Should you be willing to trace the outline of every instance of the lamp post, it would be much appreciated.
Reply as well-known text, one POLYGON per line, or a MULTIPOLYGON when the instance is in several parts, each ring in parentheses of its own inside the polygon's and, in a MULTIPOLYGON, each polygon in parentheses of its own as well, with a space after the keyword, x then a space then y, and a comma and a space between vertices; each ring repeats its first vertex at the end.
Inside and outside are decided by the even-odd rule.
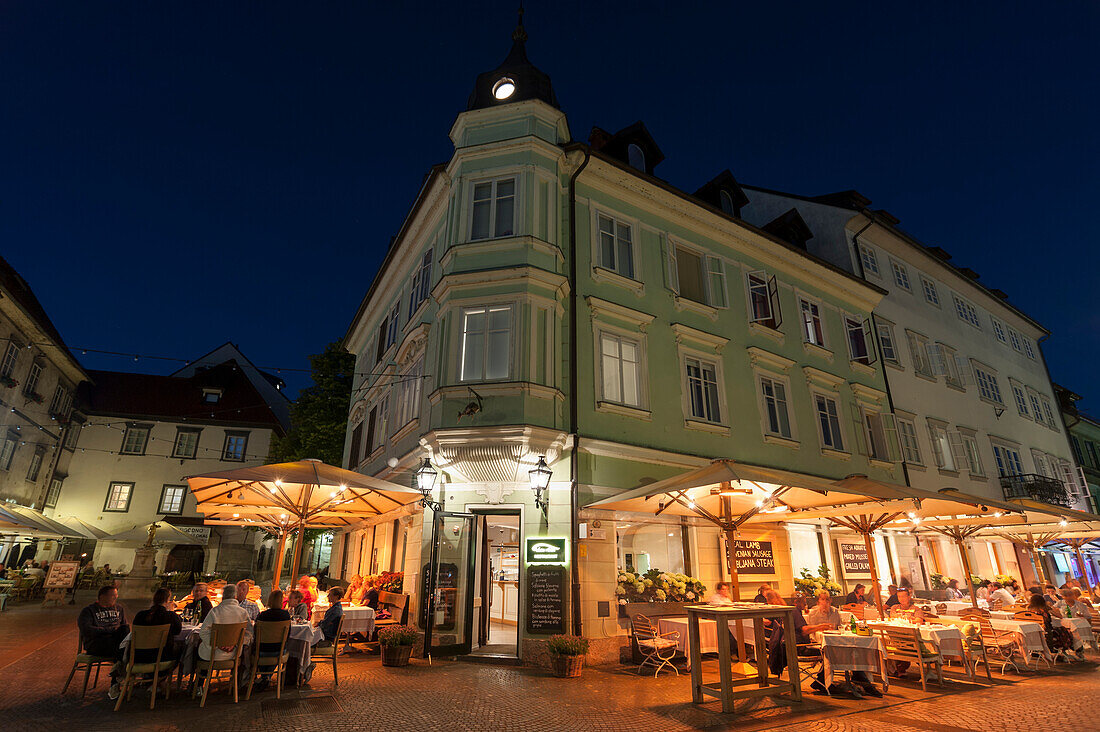
POLYGON ((431 464, 428 458, 424 458, 422 464, 414 473, 417 488, 423 496, 420 502, 423 507, 438 512, 442 510, 441 504, 433 500, 433 492, 438 479, 438 473, 431 464))
POLYGON ((548 490, 550 481, 552 476, 552 472, 545 460, 545 456, 540 456, 536 467, 528 472, 530 481, 531 488, 535 495, 535 505, 545 514, 548 508, 548 490))

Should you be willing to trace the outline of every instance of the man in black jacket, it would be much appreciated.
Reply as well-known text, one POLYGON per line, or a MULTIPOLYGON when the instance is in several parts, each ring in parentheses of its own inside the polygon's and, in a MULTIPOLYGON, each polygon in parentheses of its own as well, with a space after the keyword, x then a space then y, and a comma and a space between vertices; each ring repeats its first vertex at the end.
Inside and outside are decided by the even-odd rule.
MULTIPOLYGON (((130 630, 125 618, 124 608, 117 603, 118 591, 114 586, 104 586, 99 589, 96 601, 82 609, 78 617, 78 625, 85 652, 97 656, 119 658, 119 646, 130 630)), ((117 667, 111 672, 112 683, 108 693, 110 699, 117 699, 119 691, 117 680, 118 672, 117 667)))

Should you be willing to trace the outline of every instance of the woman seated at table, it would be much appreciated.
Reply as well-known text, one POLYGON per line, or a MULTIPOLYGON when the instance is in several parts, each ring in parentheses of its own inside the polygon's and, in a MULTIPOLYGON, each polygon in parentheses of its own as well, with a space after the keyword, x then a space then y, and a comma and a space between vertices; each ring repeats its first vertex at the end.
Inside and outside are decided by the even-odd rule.
POLYGON ((305 604, 302 592, 297 589, 290 591, 287 597, 287 610, 292 621, 309 621, 309 607, 305 604))
POLYGON ((959 581, 953 578, 948 581, 946 588, 948 600, 960 600, 964 598, 965 594, 959 589, 959 581))
POLYGON ((208 584, 200 582, 194 585, 190 595, 191 599, 187 601, 183 608, 185 612, 194 614, 196 622, 200 625, 212 608, 212 603, 208 595, 208 584))
MULTIPOLYGON (((257 622, 278 622, 290 620, 290 613, 283 606, 283 591, 276 589, 271 592, 267 599, 267 608, 259 613, 256 619, 257 622)), ((257 652, 260 657, 277 657, 280 649, 280 643, 260 643, 257 652)), ((264 691, 270 682, 271 672, 261 674, 261 678, 256 687, 257 691, 264 691)))
MULTIPOLYGON (((808 627, 825 625, 834 630, 839 630, 843 623, 840 613, 832 604, 832 599, 827 590, 820 590, 817 594, 817 602, 810 610, 808 616, 808 627)), ((861 687, 866 694, 877 697, 883 696, 874 686, 872 681, 865 671, 853 671, 851 677, 853 682, 861 687)), ((819 677, 819 681, 823 680, 823 670, 819 677)))
POLYGON ((310 579, 309 575, 303 575, 299 580, 297 590, 300 592, 302 599, 307 608, 307 612, 311 610, 313 604, 318 600, 318 595, 311 590, 310 579))
POLYGON ((369 578, 365 581, 363 595, 361 599, 361 604, 371 608, 377 612, 379 609, 379 597, 382 580, 379 578, 369 578))
MULTIPOLYGON (((817 624, 807 624, 803 612, 805 608, 805 599, 797 595, 793 603, 797 611, 793 614, 794 628, 788 631, 795 633, 799 656, 808 657, 820 656, 820 649, 812 646, 811 634, 832 628, 827 623, 817 624)), ((788 632, 782 621, 776 620, 768 645, 768 667, 772 674, 779 677, 787 665, 787 654, 785 642, 785 632, 788 632)), ((787 604, 775 589, 764 594, 768 605, 783 606, 787 604)), ((811 686, 816 692, 825 693, 823 669, 811 686)), ((797 679, 797 669, 790 669, 790 679, 797 679)))
POLYGON ((356 574, 351 577, 348 587, 345 590, 345 597, 349 599, 353 605, 357 605, 361 604, 361 598, 364 591, 364 581, 361 575, 356 574))
MULTIPOLYGON (((1049 605, 1046 599, 1040 596, 1033 595, 1028 606, 1028 610, 1040 614, 1043 618, 1043 627, 1048 647, 1054 654, 1060 651, 1069 652, 1073 650, 1074 642, 1073 637, 1069 630, 1052 622, 1054 618, 1062 619, 1062 614, 1058 609, 1049 605)), ((1083 651, 1078 653, 1083 656, 1083 651)))

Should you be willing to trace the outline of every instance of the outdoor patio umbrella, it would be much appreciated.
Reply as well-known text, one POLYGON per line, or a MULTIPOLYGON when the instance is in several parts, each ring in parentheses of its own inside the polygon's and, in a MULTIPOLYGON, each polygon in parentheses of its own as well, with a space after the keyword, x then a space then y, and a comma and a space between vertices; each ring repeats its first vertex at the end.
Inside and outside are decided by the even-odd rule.
MULTIPOLYGON (((301 538, 306 527, 340 527, 354 524, 369 516, 378 515, 423 498, 419 491, 387 481, 329 465, 317 460, 304 460, 295 462, 271 464, 203 474, 186 478, 196 498, 197 508, 211 522, 246 524, 250 517, 254 523, 279 530, 280 540, 273 584, 278 585, 287 531, 298 529, 301 538)), ((291 569, 294 576, 298 572, 303 542, 299 539, 295 546, 291 569)))
POLYGON ((80 533, 71 528, 49 518, 34 509, 13 504, 6 504, 0 507, 0 531, 7 525, 13 525, 12 533, 17 533, 39 538, 74 538, 79 539, 83 537, 80 533))
POLYGON ((84 521, 75 515, 70 516, 58 516, 55 520, 64 525, 83 535, 84 539, 97 540, 106 539, 110 534, 84 521))
MULTIPOLYGON (((154 522, 156 530, 153 540, 154 544, 171 544, 204 545, 204 541, 164 521, 154 522)), ((146 542, 149 538, 149 529, 152 524, 143 524, 134 526, 121 532, 107 536, 104 540, 108 541, 129 542, 146 542)))

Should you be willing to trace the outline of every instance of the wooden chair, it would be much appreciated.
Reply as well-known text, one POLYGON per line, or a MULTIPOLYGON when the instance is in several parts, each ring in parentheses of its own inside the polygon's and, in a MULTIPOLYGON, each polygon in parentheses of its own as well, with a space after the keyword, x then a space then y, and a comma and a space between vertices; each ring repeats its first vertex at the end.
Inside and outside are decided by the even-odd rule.
POLYGON ((666 665, 678 676, 678 671, 671 661, 677 652, 680 635, 679 630, 664 634, 659 634, 656 627, 649 618, 643 615, 635 615, 632 620, 632 633, 643 660, 636 671, 640 675, 644 666, 651 665, 655 667, 655 678, 666 665))
POLYGON ((865 620, 865 612, 866 604, 857 602, 841 606, 839 610, 848 612, 855 616, 857 620, 865 620))
POLYGON ((946 615, 948 611, 948 606, 942 602, 935 605, 935 613, 938 615, 946 615))
POLYGON ((1017 610, 1014 614, 1014 620, 1028 622, 1035 622, 1043 624, 1044 620, 1041 614, 1030 610, 1017 610))
POLYGON ((78 648, 74 663, 62 691, 64 695, 73 677, 78 670, 85 670, 81 698, 85 697, 92 668, 96 671, 95 678, 92 685, 94 689, 97 684, 101 666, 113 667, 115 661, 114 657, 94 655, 84 652, 83 636, 78 633, 78 648))
POLYGON ((286 663, 289 657, 286 647, 291 621, 261 621, 257 620, 254 625, 254 634, 252 646, 249 683, 245 701, 250 699, 256 677, 260 674, 274 675, 276 683, 276 696, 281 699, 281 690, 286 663), (278 652, 274 654, 260 652, 261 645, 272 645, 279 644, 278 652))
POLYGON ((935 667, 939 685, 943 686, 942 658, 938 652, 927 646, 920 636, 918 628, 895 627, 882 625, 876 628, 886 649, 886 660, 916 663, 920 672, 922 691, 926 691, 926 676, 925 667, 931 665, 935 667))
POLYGON ((1003 608, 1003 602, 999 599, 995 598, 989 601, 991 611, 1001 611, 1003 608))
MULTIPOLYGON (((246 622, 227 624, 216 624, 212 625, 209 660, 198 658, 196 666, 196 672, 206 671, 202 683, 202 698, 200 706, 205 706, 210 684, 214 676, 228 673, 233 693, 234 703, 238 703, 238 672, 245 634, 250 623, 246 622), (215 660, 219 650, 233 654, 229 658, 215 660)), ((198 695, 198 683, 193 687, 192 698, 198 695)))
POLYGON ((341 615, 339 620, 335 637, 331 646, 313 647, 312 652, 313 658, 327 659, 331 658, 334 681, 334 686, 338 686, 338 674, 337 661, 339 654, 338 649, 345 615, 341 615))
POLYGON ((12 594, 18 599, 30 599, 34 592, 37 583, 40 578, 32 576, 20 578, 18 582, 13 588, 12 594))
POLYGON ((154 708, 162 671, 165 672, 165 701, 169 698, 171 673, 178 662, 174 659, 163 659, 164 646, 169 642, 170 625, 148 626, 134 625, 132 629, 130 642, 125 661, 125 675, 120 686, 120 693, 115 706, 115 712, 120 709, 124 699, 129 700, 137 676, 152 673, 153 677, 150 693, 150 709, 154 708), (136 662, 138 651, 155 651, 155 659, 151 662, 136 662))
POLYGON ((408 619, 409 595, 386 592, 379 592, 378 602, 379 608, 387 610, 392 617, 385 619, 376 619, 375 624, 376 628, 387 625, 407 624, 408 619))
POLYGON ((1005 674, 1005 669, 1010 665, 1019 673, 1019 668, 1013 659, 1015 654, 1020 651, 1018 639, 1013 632, 995 630, 991 625, 989 612, 979 608, 966 610, 959 617, 978 623, 982 648, 988 676, 989 660, 991 656, 1002 661, 1001 673, 1005 674))

